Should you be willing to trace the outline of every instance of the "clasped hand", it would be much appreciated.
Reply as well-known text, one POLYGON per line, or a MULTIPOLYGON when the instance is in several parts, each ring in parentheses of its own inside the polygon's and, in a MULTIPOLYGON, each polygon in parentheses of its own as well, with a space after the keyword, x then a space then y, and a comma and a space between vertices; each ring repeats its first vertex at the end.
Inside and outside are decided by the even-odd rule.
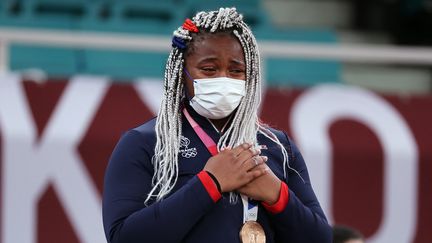
POLYGON ((252 148, 251 144, 245 143, 231 149, 225 149, 218 154, 210 158, 205 165, 204 170, 208 171, 214 175, 220 184, 222 192, 236 191, 256 200, 265 202, 270 205, 276 202, 279 196, 279 193, 281 182, 274 174, 266 164, 268 157, 259 155, 261 154, 260 149, 252 148))

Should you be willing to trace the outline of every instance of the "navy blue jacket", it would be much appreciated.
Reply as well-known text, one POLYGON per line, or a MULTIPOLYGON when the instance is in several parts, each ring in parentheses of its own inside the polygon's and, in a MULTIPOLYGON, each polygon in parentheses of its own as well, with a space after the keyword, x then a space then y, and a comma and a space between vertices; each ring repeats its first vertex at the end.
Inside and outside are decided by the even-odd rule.
MULTIPOLYGON (((180 149, 179 158, 179 172, 177 184, 169 196, 160 202, 154 202, 146 207, 144 201, 151 188, 151 183, 154 170, 151 162, 156 141, 155 134, 155 118, 144 124, 125 133, 120 140, 114 150, 108 165, 105 178, 103 201, 103 222, 107 240, 111 243, 179 242, 240 243, 239 232, 243 223, 243 207, 240 199, 237 204, 229 204, 229 194, 225 194, 215 203, 212 199, 197 175, 204 167, 211 155, 183 116, 182 128, 183 142, 180 149)), ((289 202, 282 212, 276 214, 270 213, 259 203, 258 221, 263 227, 266 233, 267 243, 280 242, 305 243, 314 242, 324 243, 332 241, 331 228, 328 224, 311 186, 305 163, 299 151, 284 132, 272 129, 289 152, 290 166, 300 173, 305 182, 292 170, 287 169, 287 178, 283 176, 283 159, 280 147, 261 134, 257 134, 259 144, 266 145, 268 149, 262 151, 262 155, 268 156, 267 164, 276 175, 289 186, 289 202)), ((187 107, 190 114, 209 136, 218 141, 220 135, 205 118, 200 116, 191 108, 187 107)))

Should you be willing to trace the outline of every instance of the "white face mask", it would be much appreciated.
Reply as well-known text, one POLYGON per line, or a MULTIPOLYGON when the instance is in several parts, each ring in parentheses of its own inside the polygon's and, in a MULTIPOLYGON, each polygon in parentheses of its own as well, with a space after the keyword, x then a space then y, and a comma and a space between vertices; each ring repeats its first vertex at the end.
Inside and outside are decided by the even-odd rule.
POLYGON ((190 104, 197 113, 209 119, 221 119, 226 117, 232 113, 239 105, 245 94, 245 80, 234 79, 226 77, 217 77, 219 78, 195 79, 193 82, 195 96, 190 100, 190 104))

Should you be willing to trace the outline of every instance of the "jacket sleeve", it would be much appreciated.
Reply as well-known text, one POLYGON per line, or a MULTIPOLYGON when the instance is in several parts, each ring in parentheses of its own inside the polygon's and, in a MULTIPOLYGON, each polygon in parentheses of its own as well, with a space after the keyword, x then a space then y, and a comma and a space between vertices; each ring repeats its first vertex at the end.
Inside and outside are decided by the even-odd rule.
POLYGON ((150 158, 143 134, 132 129, 122 137, 114 150, 108 165, 105 176, 103 202, 103 220, 106 237, 109 243, 160 242, 180 242, 184 237, 206 212, 216 204, 197 175, 192 178, 186 184, 163 200, 147 206, 143 205, 147 195, 151 189, 153 171, 150 158))
POLYGON ((289 189, 288 202, 284 210, 276 214, 268 212, 275 228, 276 242, 291 242, 328 243, 332 243, 332 231, 331 227, 328 223, 314 192, 310 181, 306 165, 302 156, 295 144, 291 142, 285 133, 284 137, 281 141, 285 146, 290 156, 289 165, 300 174, 302 178, 293 170, 287 168, 288 178, 285 182, 287 183, 289 189))

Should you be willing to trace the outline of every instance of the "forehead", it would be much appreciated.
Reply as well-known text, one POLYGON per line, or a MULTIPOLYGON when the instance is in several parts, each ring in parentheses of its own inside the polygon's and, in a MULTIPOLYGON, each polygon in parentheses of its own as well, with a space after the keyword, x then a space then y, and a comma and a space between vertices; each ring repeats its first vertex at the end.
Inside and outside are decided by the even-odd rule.
POLYGON ((187 58, 200 58, 208 56, 215 56, 221 58, 225 57, 237 59, 238 60, 244 62, 244 54, 243 49, 238 39, 234 36, 226 33, 222 34, 214 34, 206 34, 201 38, 197 38, 197 40, 192 42, 192 49, 187 58))

